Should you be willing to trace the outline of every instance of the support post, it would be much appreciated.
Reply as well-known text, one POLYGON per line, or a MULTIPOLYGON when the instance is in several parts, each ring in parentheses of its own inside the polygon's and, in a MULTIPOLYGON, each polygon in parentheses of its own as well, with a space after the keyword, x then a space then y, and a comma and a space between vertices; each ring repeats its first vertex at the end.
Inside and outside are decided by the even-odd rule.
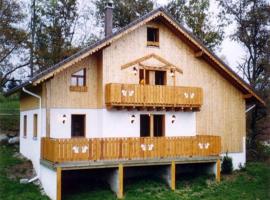
POLYGON ((62 186, 62 171, 61 167, 57 167, 57 200, 61 200, 61 196, 62 190, 61 192, 62 186))
POLYGON ((176 187, 176 170, 175 161, 172 161, 171 164, 171 189, 174 191, 176 187))
POLYGON ((118 199, 122 199, 123 197, 123 181, 124 177, 122 176, 124 176, 123 171, 123 164, 120 163, 118 166, 118 188, 117 197, 118 199))
POLYGON ((220 182, 220 176, 221 166, 220 159, 218 159, 216 163, 216 181, 219 182, 220 182))

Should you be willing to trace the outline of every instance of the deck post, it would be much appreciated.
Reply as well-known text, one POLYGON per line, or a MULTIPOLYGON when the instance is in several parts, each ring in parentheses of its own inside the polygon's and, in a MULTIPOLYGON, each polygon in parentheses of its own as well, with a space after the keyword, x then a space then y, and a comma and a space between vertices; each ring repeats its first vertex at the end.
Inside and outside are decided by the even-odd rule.
POLYGON ((62 190, 61 192, 62 186, 62 171, 61 167, 57 167, 57 200, 61 200, 61 196, 62 190))
POLYGON ((117 197, 118 199, 122 199, 123 197, 123 183, 124 185, 123 181, 124 177, 122 176, 124 176, 123 172, 124 174, 123 169, 123 164, 120 163, 118 166, 118 188, 117 197))
POLYGON ((174 191, 176 187, 176 170, 175 161, 172 161, 171 164, 171 189, 174 191))
POLYGON ((220 176, 221 166, 220 159, 218 159, 216 163, 216 181, 219 182, 220 182, 220 176))

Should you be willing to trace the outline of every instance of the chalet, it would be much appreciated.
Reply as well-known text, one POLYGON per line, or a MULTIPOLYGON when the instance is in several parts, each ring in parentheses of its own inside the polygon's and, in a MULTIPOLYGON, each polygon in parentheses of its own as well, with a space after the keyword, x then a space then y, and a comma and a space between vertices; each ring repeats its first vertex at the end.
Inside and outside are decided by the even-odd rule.
POLYGON ((212 166, 210 170, 216 175, 216 180, 220 181, 220 158, 227 152, 233 160, 234 170, 246 161, 245 143, 246 131, 246 109, 256 103, 264 104, 263 100, 236 74, 223 62, 188 31, 178 23, 162 8, 157 9, 143 16, 116 32, 112 32, 112 5, 107 5, 105 13, 105 38, 38 74, 20 86, 11 90, 7 94, 19 92, 20 96, 20 152, 31 160, 45 191, 50 198, 60 200, 62 193, 62 176, 64 171, 73 170, 101 168, 113 169, 113 174, 108 181, 119 198, 123 198, 125 169, 131 167, 160 165, 167 169, 163 171, 170 188, 174 190, 177 167, 186 163, 192 163, 196 165, 202 163, 208 163, 212 166))

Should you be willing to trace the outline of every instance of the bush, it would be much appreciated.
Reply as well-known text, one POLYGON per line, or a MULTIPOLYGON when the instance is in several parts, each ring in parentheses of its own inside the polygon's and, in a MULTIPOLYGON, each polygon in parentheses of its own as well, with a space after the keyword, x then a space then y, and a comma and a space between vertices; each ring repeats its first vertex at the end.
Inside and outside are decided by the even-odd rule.
POLYGON ((226 154, 223 158, 222 160, 221 171, 223 174, 231 174, 233 169, 232 158, 228 156, 227 152, 226 154))

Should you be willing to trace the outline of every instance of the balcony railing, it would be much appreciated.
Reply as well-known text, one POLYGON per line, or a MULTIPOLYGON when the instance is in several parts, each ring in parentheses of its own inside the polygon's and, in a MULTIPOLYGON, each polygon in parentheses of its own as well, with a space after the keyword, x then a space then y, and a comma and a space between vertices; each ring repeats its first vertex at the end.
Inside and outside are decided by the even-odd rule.
POLYGON ((106 85, 106 93, 105 102, 108 107, 153 107, 168 108, 197 109, 201 107, 203 99, 203 95, 202 88, 194 87, 165 86, 163 85, 151 85, 129 84, 123 84, 111 83, 106 85))
POLYGON ((186 137, 149 137, 141 138, 106 138, 92 139, 82 138, 62 139, 42 138, 41 159, 56 163, 78 161, 91 161, 114 160, 140 160, 170 158, 185 157, 208 156, 219 156, 221 149, 221 140, 219 136, 215 136, 199 135, 200 136, 186 137))

